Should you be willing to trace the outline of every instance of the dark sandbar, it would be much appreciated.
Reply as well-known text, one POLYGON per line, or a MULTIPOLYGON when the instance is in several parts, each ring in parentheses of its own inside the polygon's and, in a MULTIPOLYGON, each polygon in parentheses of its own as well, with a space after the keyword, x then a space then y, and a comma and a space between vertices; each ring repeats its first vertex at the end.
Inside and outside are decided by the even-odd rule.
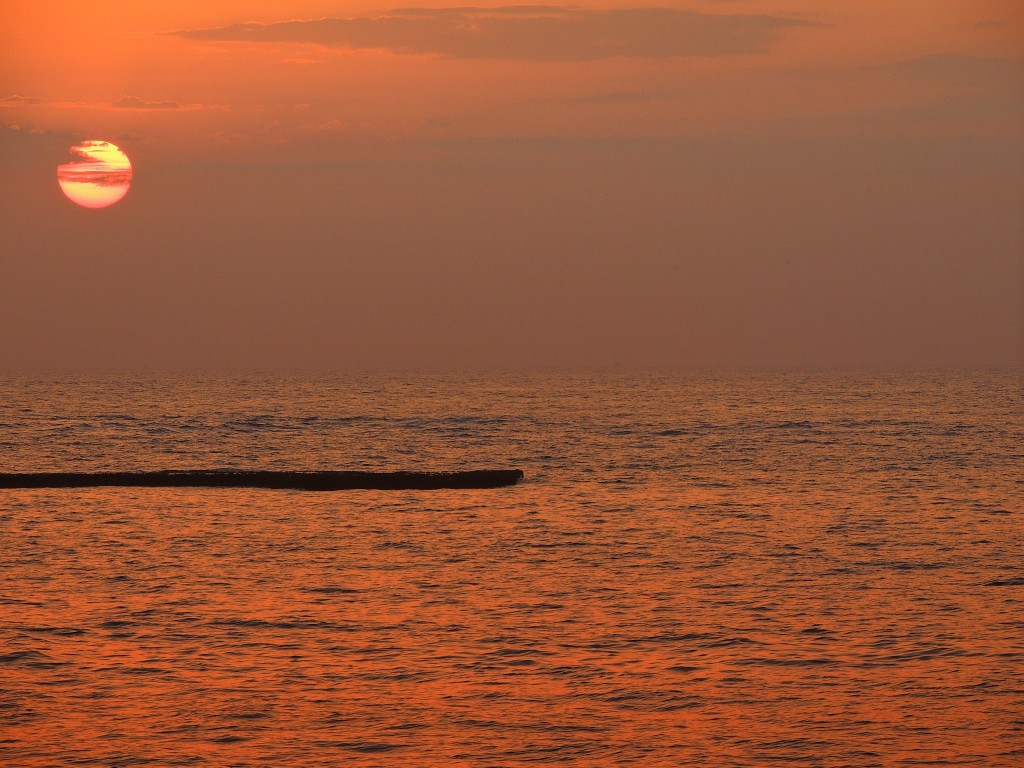
POLYGON ((226 471, 97 472, 93 473, 59 472, 53 473, 0 473, 0 488, 173 487, 244 488, 285 489, 320 491, 355 489, 388 490, 411 490, 493 488, 515 485, 523 476, 522 470, 481 470, 450 472, 393 472, 325 471, 300 472, 288 471, 226 471))

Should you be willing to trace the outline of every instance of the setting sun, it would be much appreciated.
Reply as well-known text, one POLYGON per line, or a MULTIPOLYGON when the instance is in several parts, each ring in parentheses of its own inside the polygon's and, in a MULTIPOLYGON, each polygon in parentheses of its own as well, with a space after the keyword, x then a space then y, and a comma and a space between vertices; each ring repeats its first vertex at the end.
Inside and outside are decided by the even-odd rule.
POLYGON ((76 158, 72 162, 59 165, 57 171, 58 182, 63 193, 74 203, 87 208, 103 208, 115 204, 127 194, 132 179, 132 168, 128 157, 115 145, 106 141, 90 140, 71 147, 70 152, 76 158))

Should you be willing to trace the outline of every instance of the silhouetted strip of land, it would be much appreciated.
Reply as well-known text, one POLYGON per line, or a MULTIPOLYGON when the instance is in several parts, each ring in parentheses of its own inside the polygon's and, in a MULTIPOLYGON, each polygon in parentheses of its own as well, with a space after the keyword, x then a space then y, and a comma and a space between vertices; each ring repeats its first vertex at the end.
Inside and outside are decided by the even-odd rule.
POLYGON ((0 488, 160 487, 253 488, 328 491, 355 489, 390 490, 415 490, 493 488, 515 485, 523 476, 522 470, 480 470, 449 472, 277 471, 172 471, 149 472, 105 472, 89 473, 67 472, 39 473, 0 473, 0 488))

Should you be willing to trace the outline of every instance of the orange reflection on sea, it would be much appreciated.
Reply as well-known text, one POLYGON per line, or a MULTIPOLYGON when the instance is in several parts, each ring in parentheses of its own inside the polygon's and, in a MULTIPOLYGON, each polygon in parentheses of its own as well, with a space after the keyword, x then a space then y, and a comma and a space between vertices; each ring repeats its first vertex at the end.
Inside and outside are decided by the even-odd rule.
POLYGON ((397 464, 416 455, 427 468, 462 466, 481 455, 494 465, 522 464, 528 479, 517 487, 480 491, 314 493, 233 489, 19 490, 0 494, 0 669, 9 763, 32 768, 76 760, 97 763, 334 766, 603 766, 963 764, 1014 767, 1024 747, 1017 724, 1024 657, 1021 634, 1019 418, 1008 411, 1014 379, 945 379, 930 375, 900 386, 834 379, 640 380, 583 385, 572 379, 521 387, 488 379, 384 383, 295 386, 292 382, 144 382, 115 397, 118 383, 78 381, 46 400, 35 383, 9 387, 0 420, 11 425, 9 456, 113 463, 111 445, 145 469, 179 456, 252 466, 338 466, 351 454, 397 464), (65 403, 51 412, 37 415, 39 401, 65 403))

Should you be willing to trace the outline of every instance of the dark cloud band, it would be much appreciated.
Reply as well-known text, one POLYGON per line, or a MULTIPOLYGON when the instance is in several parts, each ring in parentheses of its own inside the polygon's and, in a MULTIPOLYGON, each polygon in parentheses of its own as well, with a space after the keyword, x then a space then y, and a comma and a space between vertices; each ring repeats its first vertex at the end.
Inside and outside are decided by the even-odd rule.
POLYGON ((591 60, 616 57, 726 56, 761 52, 779 29, 808 25, 801 20, 769 15, 721 15, 654 7, 597 11, 555 6, 510 6, 490 9, 473 7, 446 9, 411 8, 394 10, 378 17, 330 18, 262 24, 249 23, 216 28, 177 31, 173 33, 188 39, 312 44, 353 49, 381 49, 410 54, 435 54, 458 58, 543 60, 548 61, 591 60))

